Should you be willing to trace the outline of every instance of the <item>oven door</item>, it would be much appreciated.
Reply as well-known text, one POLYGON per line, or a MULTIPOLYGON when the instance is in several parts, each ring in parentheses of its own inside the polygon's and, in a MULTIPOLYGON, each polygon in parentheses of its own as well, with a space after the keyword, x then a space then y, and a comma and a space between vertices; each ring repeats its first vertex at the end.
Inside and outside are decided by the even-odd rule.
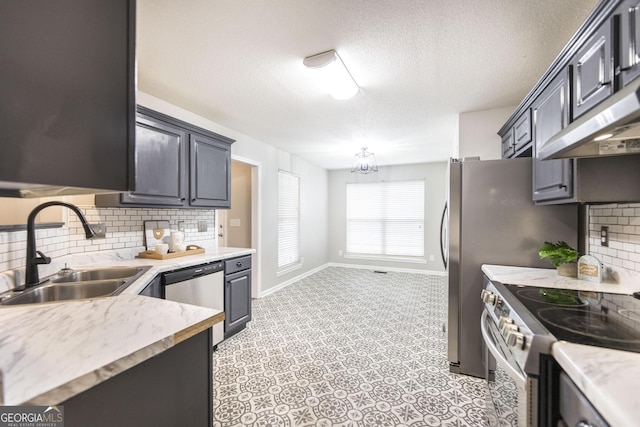
POLYGON ((528 392, 532 387, 531 381, 517 365, 498 329, 485 309, 482 314, 481 323, 481 328, 485 349, 485 362, 487 377, 487 408, 488 424, 493 427, 516 426, 520 427, 537 426, 537 419, 534 415, 536 411, 527 406, 532 404, 528 392))

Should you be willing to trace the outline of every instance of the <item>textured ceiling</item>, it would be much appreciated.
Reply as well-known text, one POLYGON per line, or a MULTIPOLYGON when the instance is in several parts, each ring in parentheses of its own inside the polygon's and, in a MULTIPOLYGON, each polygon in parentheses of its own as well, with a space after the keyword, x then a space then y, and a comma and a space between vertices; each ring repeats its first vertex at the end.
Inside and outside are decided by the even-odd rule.
POLYGON ((259 0, 138 0, 138 88, 225 126, 282 149, 327 169, 348 168, 359 147, 368 146, 381 165, 441 161, 450 157, 457 124, 457 113, 518 105, 598 2, 594 0, 259 0), (302 65, 302 58, 331 49, 337 50, 363 92, 348 101, 335 100, 315 86, 311 72, 302 65))

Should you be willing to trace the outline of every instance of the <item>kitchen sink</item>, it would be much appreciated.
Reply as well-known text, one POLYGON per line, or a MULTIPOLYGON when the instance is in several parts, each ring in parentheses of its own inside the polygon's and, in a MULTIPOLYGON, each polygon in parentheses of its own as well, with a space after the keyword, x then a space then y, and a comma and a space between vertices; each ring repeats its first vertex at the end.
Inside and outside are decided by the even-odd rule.
POLYGON ((53 277, 49 280, 53 283, 84 282, 87 281, 98 281, 116 279, 124 279, 134 276, 140 272, 141 268, 131 267, 110 267, 108 268, 96 269, 76 270, 68 274, 59 274, 53 277))
POLYGON ((33 304, 58 301, 105 297, 118 295, 146 271, 151 267, 108 267, 106 268, 85 269, 66 272, 52 276, 40 284, 22 291, 8 291, 0 294, 0 305, 10 305, 33 304))

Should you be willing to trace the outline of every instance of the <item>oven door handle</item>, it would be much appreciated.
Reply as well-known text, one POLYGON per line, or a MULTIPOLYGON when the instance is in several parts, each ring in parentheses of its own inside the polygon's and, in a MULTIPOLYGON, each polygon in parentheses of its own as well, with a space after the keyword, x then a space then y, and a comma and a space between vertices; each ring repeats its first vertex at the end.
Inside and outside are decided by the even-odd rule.
POLYGON ((497 348, 488 330, 486 325, 488 313, 486 310, 483 310, 481 318, 481 331, 484 343, 493 356, 510 377, 519 382, 519 384, 526 384, 526 380, 523 374, 522 374, 507 361, 497 348))

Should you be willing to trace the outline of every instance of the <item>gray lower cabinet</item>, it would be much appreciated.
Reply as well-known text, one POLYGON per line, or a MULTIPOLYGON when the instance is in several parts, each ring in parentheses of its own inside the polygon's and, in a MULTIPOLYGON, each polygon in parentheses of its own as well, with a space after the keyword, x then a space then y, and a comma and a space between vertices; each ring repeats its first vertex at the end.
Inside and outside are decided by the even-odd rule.
POLYGON ((560 72, 532 104, 534 145, 533 178, 533 199, 537 204, 565 202, 573 197, 573 172, 574 161, 570 159, 554 160, 539 160, 536 155, 540 147, 558 132, 568 125, 569 117, 569 83, 568 68, 560 72))
POLYGON ((234 141, 225 137, 143 107, 138 107, 136 127, 136 189, 132 192, 95 195, 96 206, 199 208, 230 208, 230 175, 231 157, 230 146, 234 141))
POLYGON ((251 255, 247 256, 235 258, 225 261, 225 299, 224 303, 225 319, 225 338, 232 336, 246 327, 246 323, 251 320, 251 255))
POLYGON ((129 427, 152 426, 156 427, 195 426, 213 426, 213 386, 211 329, 209 328, 165 351, 77 395, 63 402, 66 427, 110 427, 114 426, 129 427))

